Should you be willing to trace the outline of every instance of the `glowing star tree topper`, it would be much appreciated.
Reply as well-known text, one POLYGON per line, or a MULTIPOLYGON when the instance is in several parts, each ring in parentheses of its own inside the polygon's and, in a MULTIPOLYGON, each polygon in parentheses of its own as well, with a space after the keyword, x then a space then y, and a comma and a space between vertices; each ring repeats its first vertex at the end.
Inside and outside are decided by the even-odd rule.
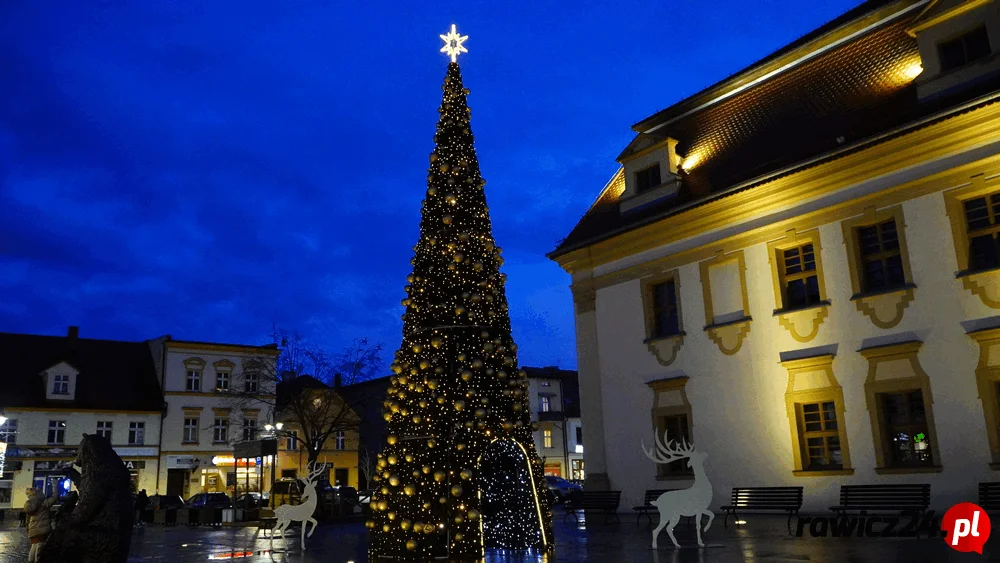
POLYGON ((450 32, 447 34, 438 36, 445 42, 445 46, 439 51, 448 54, 451 58, 451 62, 457 62, 457 58, 459 54, 469 52, 462 44, 468 39, 468 36, 462 36, 458 34, 456 24, 452 24, 450 32))

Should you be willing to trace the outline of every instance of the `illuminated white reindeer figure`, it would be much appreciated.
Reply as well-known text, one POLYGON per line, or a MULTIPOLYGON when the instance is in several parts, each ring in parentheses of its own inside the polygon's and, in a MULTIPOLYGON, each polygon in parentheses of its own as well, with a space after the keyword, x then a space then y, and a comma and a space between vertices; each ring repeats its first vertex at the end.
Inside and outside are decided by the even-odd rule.
POLYGON ((693 445, 689 445, 686 440, 682 444, 674 448, 672 439, 665 444, 654 431, 655 448, 646 449, 643 442, 642 447, 647 457, 659 464, 665 464, 684 459, 688 459, 687 466, 693 470, 695 481, 690 488, 663 493, 651 504, 657 507, 660 517, 659 525, 652 532, 652 548, 657 549, 657 536, 664 526, 675 547, 680 547, 674 535, 673 531, 682 516, 695 517, 698 545, 704 547, 701 535, 702 530, 700 526, 702 514, 709 517, 703 531, 708 531, 715 514, 708 510, 713 496, 713 489, 704 469, 704 464, 707 454, 695 451, 693 445))
POLYGON ((275 532, 279 532, 287 548, 287 540, 285 536, 285 531, 293 521, 301 522, 301 536, 300 543, 302 551, 306 550, 305 543, 307 523, 311 523, 312 527, 308 534, 310 538, 319 522, 312 517, 317 505, 316 478, 328 470, 326 464, 322 464, 317 467, 311 461, 308 466, 308 476, 304 479, 297 479, 303 486, 303 491, 301 497, 302 503, 297 505, 284 504, 273 510, 277 521, 270 535, 270 545, 273 545, 273 539, 275 532))

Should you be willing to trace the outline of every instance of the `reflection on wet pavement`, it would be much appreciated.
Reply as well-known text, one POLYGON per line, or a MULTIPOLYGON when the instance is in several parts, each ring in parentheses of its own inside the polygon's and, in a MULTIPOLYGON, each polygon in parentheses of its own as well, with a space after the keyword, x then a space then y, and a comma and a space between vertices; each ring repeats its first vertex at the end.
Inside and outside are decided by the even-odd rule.
MULTIPOLYGON (((623 514, 621 524, 604 524, 602 517, 592 524, 565 522, 558 512, 555 519, 557 547, 553 555, 518 551, 491 550, 485 560, 490 563, 548 563, 583 562, 606 563, 720 563, 748 562, 773 563, 929 563, 985 561, 1000 561, 1000 539, 990 538, 983 555, 958 553, 951 550, 941 538, 924 539, 836 538, 792 538, 785 531, 784 518, 756 517, 739 529, 714 525, 704 536, 705 548, 697 549, 694 529, 682 524, 674 531, 683 548, 663 547, 655 551, 650 548, 652 527, 644 521, 641 525, 623 514)), ((297 531, 289 531, 287 548, 279 538, 270 548, 266 533, 255 539, 255 528, 147 527, 141 535, 134 536, 130 561, 161 561, 173 563, 216 561, 252 562, 261 561, 286 562, 361 563, 367 561, 367 534, 362 523, 322 524, 307 544, 307 552, 300 551, 297 531)), ((23 563, 27 561, 28 543, 25 531, 9 521, 0 525, 0 563, 23 563)))

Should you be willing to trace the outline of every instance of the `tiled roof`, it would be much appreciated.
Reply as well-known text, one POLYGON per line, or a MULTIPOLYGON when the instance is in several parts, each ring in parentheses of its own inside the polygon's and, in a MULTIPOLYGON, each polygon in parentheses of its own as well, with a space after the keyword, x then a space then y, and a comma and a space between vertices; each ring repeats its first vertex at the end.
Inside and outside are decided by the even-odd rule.
MULTIPOLYGON (((870 29, 850 41, 837 45, 791 68, 694 112, 689 98, 641 122, 639 126, 652 128, 657 122, 667 124, 655 130, 654 135, 678 139, 682 153, 695 162, 683 177, 678 197, 620 214, 618 200, 625 186, 621 169, 590 209, 550 256, 555 257, 657 220, 688 207, 710 201, 738 189, 748 189, 765 178, 826 159, 845 155, 847 146, 859 149, 881 136, 945 112, 997 90, 1000 83, 996 77, 967 88, 923 101, 919 100, 911 71, 920 61, 916 40, 904 31, 913 17, 901 17, 870 29)), ((840 26, 888 3, 883 0, 868 2, 832 23, 840 26)), ((806 44, 831 26, 826 26, 793 44, 806 44)), ((726 81, 760 67, 759 62, 726 81)))
POLYGON ((0 333, 0 358, 4 359, 0 367, 0 407, 70 407, 79 409, 161 411, 164 403, 151 351, 148 342, 130 342, 77 338, 73 341, 66 337, 61 337, 6 333, 0 333), (47 400, 41 372, 64 361, 78 370, 74 400, 47 400))

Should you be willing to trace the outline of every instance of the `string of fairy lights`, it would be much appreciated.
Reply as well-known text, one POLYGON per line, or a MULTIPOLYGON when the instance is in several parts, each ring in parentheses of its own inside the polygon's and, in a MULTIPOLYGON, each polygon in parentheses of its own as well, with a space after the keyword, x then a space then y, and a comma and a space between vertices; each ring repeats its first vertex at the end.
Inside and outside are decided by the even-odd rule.
POLYGON ((372 558, 482 558, 485 532, 496 546, 552 548, 551 511, 544 494, 543 466, 534 448, 528 401, 526 372, 517 368, 517 346, 512 340, 501 249, 495 243, 470 125, 471 114, 457 59, 465 39, 452 25, 451 33, 441 36, 452 59, 445 78, 434 152, 430 156, 427 193, 421 208, 420 241, 414 246, 413 273, 407 278, 402 345, 393 358, 391 385, 383 403, 388 435, 383 452, 378 456, 370 521, 372 558))

